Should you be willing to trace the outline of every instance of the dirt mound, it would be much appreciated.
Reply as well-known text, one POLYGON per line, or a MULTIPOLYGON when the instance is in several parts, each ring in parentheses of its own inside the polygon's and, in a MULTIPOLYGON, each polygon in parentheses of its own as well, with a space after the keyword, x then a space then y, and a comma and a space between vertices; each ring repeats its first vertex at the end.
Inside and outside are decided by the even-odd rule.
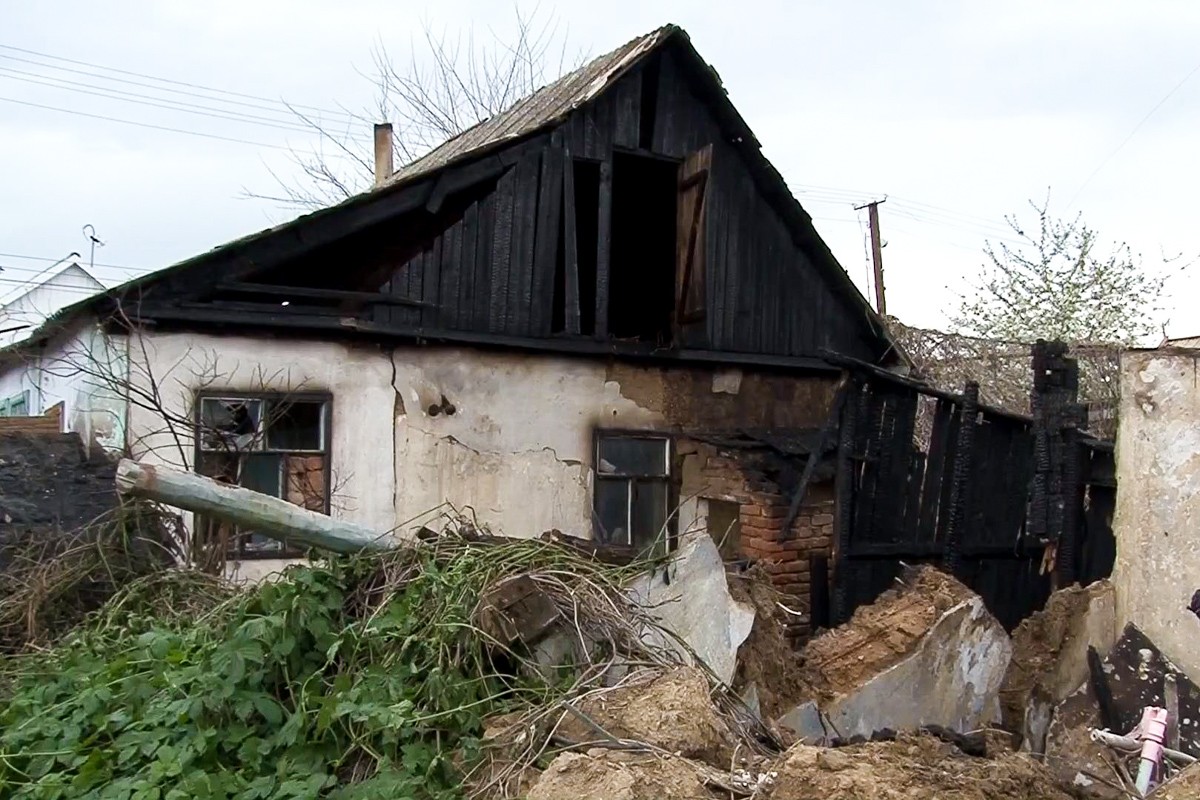
POLYGON ((1152 794, 1153 800, 1193 800, 1200 797, 1200 764, 1196 764, 1183 771, 1152 794))
MULTIPOLYGON (((694 667, 681 667, 665 673, 648 671, 633 675, 617 688, 599 691, 584 697, 578 708, 608 734, 615 738, 635 740, 716 766, 729 767, 734 738, 728 726, 716 712, 709 695, 709 685, 703 673, 694 667)), ((569 711, 559 729, 560 734, 576 742, 593 742, 605 736, 569 711)))
POLYGON ((974 597, 972 591, 952 577, 932 567, 922 566, 904 573, 902 587, 885 592, 872 605, 859 607, 850 621, 811 640, 802 652, 803 663, 795 678, 807 687, 803 699, 830 699, 855 690, 867 680, 895 664, 914 651, 923 637, 945 611, 974 597))
POLYGON ((894 742, 883 742, 833 749, 826 749, 796 745, 773 768, 777 774, 772 786, 758 795, 766 800, 929 800, 936 798, 953 798, 957 800, 1070 800, 1075 796, 1060 785, 1047 769, 1028 756, 1011 753, 992 759, 966 756, 952 746, 930 737, 910 735, 901 737, 894 742))
POLYGON ((567 753, 558 756, 548 767, 528 794, 528 800, 695 800, 718 797, 705 787, 694 768, 684 759, 662 756, 620 753, 615 751, 592 751, 587 754, 567 753))
POLYGON ((752 684, 756 687, 763 719, 774 719, 792 709, 806 689, 798 672, 799 654, 790 642, 787 629, 788 616, 779 606, 780 602, 787 603, 787 597, 774 588, 768 575, 756 566, 747 571, 728 575, 729 591, 736 601, 753 606, 756 613, 751 633, 739 648, 734 688, 740 692, 752 684))
POLYGON ((1012 633, 1013 655, 1000 692, 1003 725, 1010 730, 1021 731, 1025 713, 1034 690, 1040 687, 1052 702, 1057 702, 1064 691, 1070 692, 1085 678, 1084 659, 1089 632, 1086 628, 1088 611, 1094 600, 1112 592, 1112 586, 1105 580, 1084 587, 1077 584, 1051 594, 1044 609, 1023 620, 1012 633), (1078 662, 1075 673, 1058 678, 1059 673, 1070 672, 1061 662, 1069 648, 1079 649, 1072 659, 1078 662), (1052 685, 1063 680, 1067 681, 1065 686, 1052 685))

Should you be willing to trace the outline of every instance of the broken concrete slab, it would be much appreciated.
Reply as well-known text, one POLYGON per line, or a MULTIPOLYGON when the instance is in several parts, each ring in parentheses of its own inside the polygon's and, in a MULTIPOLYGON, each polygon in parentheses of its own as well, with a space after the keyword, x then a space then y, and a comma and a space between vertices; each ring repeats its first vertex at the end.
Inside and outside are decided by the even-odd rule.
POLYGON ((825 744, 829 735, 822 721, 821 714, 815 701, 810 700, 798 706, 778 720, 778 724, 794 732, 799 743, 811 745, 825 744))
POLYGON ((884 594, 876 603, 859 609, 851 621, 814 639, 803 652, 805 677, 814 699, 837 736, 847 738, 889 728, 896 730, 915 729, 925 725, 937 725, 960 732, 981 728, 999 717, 998 691, 1011 656, 1011 641, 999 622, 988 612, 981 598, 951 577, 928 566, 906 572, 906 586, 884 594))
POLYGON ((738 649, 750 634, 755 618, 754 608, 734 600, 729 590, 724 565, 716 545, 705 531, 682 536, 674 554, 664 566, 636 578, 627 586, 627 594, 632 601, 644 607, 655 622, 681 639, 686 647, 657 631, 647 631, 642 639, 649 644, 672 649, 690 661, 689 648, 724 684, 732 684, 737 663, 738 649))
MULTIPOLYGON (((1101 665, 1114 718, 1109 729, 1123 734, 1137 725, 1146 706, 1162 706, 1165 701, 1166 675, 1174 675, 1179 707, 1179 750, 1194 756, 1200 756, 1200 689, 1171 662, 1164 657, 1154 644, 1131 623, 1101 665)), ((1063 780, 1076 780, 1080 785, 1091 784, 1089 791, 1096 796, 1108 796, 1108 791, 1088 774, 1111 777, 1107 747, 1091 740, 1090 729, 1104 727, 1093 685, 1089 680, 1057 706, 1047 730, 1045 750, 1048 763, 1059 771, 1063 780)))
POLYGON ((1116 643, 1118 634, 1114 590, 1110 582, 1104 579, 1085 587, 1075 585, 1055 592, 1047 602, 1045 608, 1023 621, 1013 633, 1013 656, 1000 691, 1003 726, 1023 736, 1023 749, 1036 753, 1045 752, 1045 736, 1054 708, 1076 690, 1088 677, 1087 651, 1091 646, 1105 656, 1116 643))

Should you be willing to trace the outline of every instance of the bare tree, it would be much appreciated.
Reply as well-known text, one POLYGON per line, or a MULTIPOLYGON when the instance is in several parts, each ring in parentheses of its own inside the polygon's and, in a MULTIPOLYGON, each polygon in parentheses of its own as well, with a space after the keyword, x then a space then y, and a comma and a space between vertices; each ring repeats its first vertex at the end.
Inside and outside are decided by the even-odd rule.
POLYGON ((578 64, 583 56, 568 60, 567 31, 552 14, 543 15, 538 6, 527 12, 518 7, 514 9, 515 26, 510 30, 478 33, 473 24, 460 31, 436 30, 427 22, 420 37, 400 56, 380 45, 374 50, 372 71, 361 74, 377 88, 373 108, 347 114, 359 124, 336 130, 318 117, 289 106, 297 118, 319 136, 316 152, 291 151, 290 159, 299 172, 295 177, 271 171, 279 191, 269 194, 246 191, 248 197, 269 200, 291 208, 312 209, 330 206, 370 187, 374 171, 371 146, 362 136, 377 121, 391 121, 395 129, 393 158, 401 165, 415 160, 443 142, 505 110, 578 64))

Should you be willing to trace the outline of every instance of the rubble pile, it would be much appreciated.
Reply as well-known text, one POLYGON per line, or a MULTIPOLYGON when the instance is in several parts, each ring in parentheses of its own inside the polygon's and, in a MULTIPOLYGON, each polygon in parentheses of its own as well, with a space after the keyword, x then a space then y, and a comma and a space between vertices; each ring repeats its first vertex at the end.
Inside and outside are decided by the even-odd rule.
POLYGON ((785 632, 791 612, 763 574, 728 573, 708 535, 686 535, 669 558, 640 563, 557 537, 522 541, 492 537, 461 520, 394 551, 336 558, 290 569, 280 580, 234 590, 173 573, 131 585, 49 651, 0 663, 12 684, 0 698, 0 754, 0 796, 42 796, 59 785, 149 796, 170 786, 191 795, 528 798, 535 800, 746 798, 765 800, 1063 799, 1078 797, 1191 797, 1200 745, 1200 690, 1131 625, 1117 639, 1112 589, 1105 583, 1062 590, 1009 637, 973 591, 934 567, 905 568, 894 587, 841 625, 794 649, 785 632), (188 584, 206 592, 206 603, 188 597, 188 584))

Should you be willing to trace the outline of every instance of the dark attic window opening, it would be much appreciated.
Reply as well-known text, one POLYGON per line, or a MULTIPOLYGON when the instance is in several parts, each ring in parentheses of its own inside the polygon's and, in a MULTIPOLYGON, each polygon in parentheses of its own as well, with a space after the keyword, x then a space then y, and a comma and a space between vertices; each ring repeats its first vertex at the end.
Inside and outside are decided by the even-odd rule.
POLYGON ((609 309, 609 332, 614 338, 636 340, 661 345, 670 344, 674 291, 674 267, 676 247, 677 162, 624 153, 614 153, 613 158, 609 309))

